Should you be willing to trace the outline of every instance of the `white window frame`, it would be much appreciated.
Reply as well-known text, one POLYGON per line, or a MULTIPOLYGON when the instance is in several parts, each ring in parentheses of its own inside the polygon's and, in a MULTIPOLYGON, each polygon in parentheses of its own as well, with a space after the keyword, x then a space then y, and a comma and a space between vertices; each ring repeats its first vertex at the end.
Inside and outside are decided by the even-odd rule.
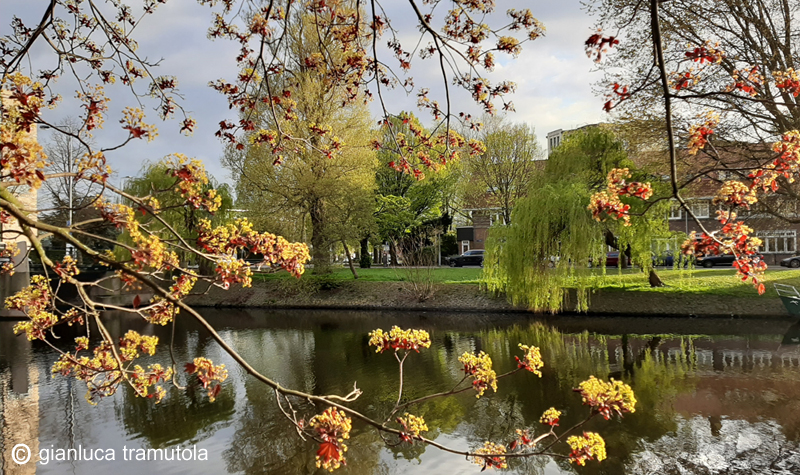
POLYGON ((669 214, 669 220, 677 220, 682 219, 682 214, 683 210, 681 206, 678 202, 672 201, 669 214))
POLYGON ((470 250, 470 241, 466 240, 462 240, 461 243, 461 253, 462 255, 468 251, 470 250))
POLYGON ((792 254, 796 252, 796 230, 774 230, 772 231, 765 231, 757 232, 756 236, 762 239, 763 243, 759 251, 764 254, 792 254))
POLYGON ((692 213, 696 218, 700 219, 709 218, 710 216, 710 202, 707 200, 695 200, 687 203, 692 213))

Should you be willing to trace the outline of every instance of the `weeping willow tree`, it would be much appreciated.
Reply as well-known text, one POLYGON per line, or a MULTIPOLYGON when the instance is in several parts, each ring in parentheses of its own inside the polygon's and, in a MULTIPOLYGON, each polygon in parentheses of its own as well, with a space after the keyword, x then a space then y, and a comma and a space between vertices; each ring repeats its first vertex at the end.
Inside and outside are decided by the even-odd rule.
MULTIPOLYGON (((624 144, 607 127, 595 126, 570 133, 550 157, 545 167, 533 178, 527 196, 514 207, 510 226, 493 227, 487 240, 482 283, 489 291, 504 292, 514 305, 527 306, 533 310, 556 312, 568 306, 580 311, 587 311, 589 290, 600 283, 605 276, 606 251, 608 246, 618 249, 653 278, 651 240, 669 235, 667 220, 668 200, 644 202, 637 199, 623 199, 631 208, 630 227, 621 222, 612 220, 601 222, 594 220, 587 206, 593 193, 605 187, 608 172, 615 168, 629 168, 635 181, 652 181, 645 172, 637 169, 628 157, 624 144), (570 288, 575 290, 576 301, 567 300, 570 288), (600 264, 601 272, 591 270, 590 263, 600 264)), ((656 197, 659 190, 656 182, 656 197)))

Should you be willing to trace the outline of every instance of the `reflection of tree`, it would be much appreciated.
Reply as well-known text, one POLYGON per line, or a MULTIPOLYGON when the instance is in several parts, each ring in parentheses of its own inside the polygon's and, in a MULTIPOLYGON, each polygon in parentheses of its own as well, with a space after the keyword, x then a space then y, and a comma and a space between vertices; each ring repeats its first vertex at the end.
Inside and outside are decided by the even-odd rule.
POLYGON ((164 448, 190 441, 202 440, 220 428, 220 424, 231 419, 235 411, 235 388, 228 384, 213 403, 208 402, 206 391, 192 384, 185 392, 175 392, 155 406, 150 399, 137 397, 131 388, 126 388, 124 403, 115 406, 118 418, 122 421, 127 432, 144 438, 152 448, 164 448))
MULTIPOLYGON (((516 368, 517 343, 540 346, 546 363, 542 379, 527 373, 500 380, 498 394, 490 393, 478 400, 471 390, 451 398, 435 399, 403 410, 424 417, 430 430, 427 436, 466 439, 471 447, 487 441, 511 441, 517 428, 530 428, 541 433, 540 414, 553 405, 564 412, 561 427, 567 427, 582 419, 588 410, 572 389, 591 375, 620 377, 634 386, 639 400, 637 411, 620 423, 593 420, 585 430, 600 432, 606 439, 610 459, 582 470, 588 473, 619 474, 638 448, 638 439, 654 440, 675 429, 674 398, 693 387, 685 377, 693 361, 694 348, 690 339, 644 336, 617 338, 586 334, 564 334, 548 326, 538 324, 476 333, 432 332, 433 348, 411 355, 406 364, 405 400, 452 388, 464 376, 457 358, 466 351, 486 350, 492 357, 498 374, 516 368), (680 348, 668 359, 662 345, 680 348)), ((293 384, 316 394, 347 393, 355 381, 364 392, 353 408, 370 411, 392 408, 397 394, 397 361, 388 354, 378 354, 367 348, 363 332, 325 324, 304 331, 280 330, 236 333, 236 343, 259 370, 275 376, 284 384, 293 384)), ((307 473, 315 470, 312 443, 302 441, 274 405, 274 394, 251 382, 245 385, 247 404, 239 420, 233 444, 225 455, 229 470, 250 473, 307 473)), ((378 473, 387 469, 380 460, 381 442, 374 433, 356 424, 348 451, 348 468, 354 473, 378 473)), ((387 449, 393 458, 421 461, 426 453, 424 446, 403 444, 387 449)), ((543 473, 548 460, 512 460, 509 468, 520 473, 543 473)), ((295 407, 306 419, 320 410, 296 400, 295 407)), ((572 471, 575 467, 557 462, 563 470, 572 471)))
MULTIPOLYGON (((600 432, 607 441, 609 459, 599 464, 591 463, 579 473, 599 474, 652 473, 645 471, 636 472, 652 454, 654 444, 687 430, 683 417, 699 419, 711 437, 724 437, 734 417, 766 438, 761 427, 775 427, 784 432, 778 442, 786 449, 800 428, 796 366, 781 366, 781 354, 795 349, 774 350, 780 339, 678 337, 670 335, 605 336, 587 333, 563 333, 543 324, 523 325, 483 331, 457 332, 449 325, 432 330, 433 347, 408 357, 405 400, 452 388, 464 376, 457 358, 466 351, 486 351, 491 355, 498 374, 516 367, 517 343, 540 346, 545 363, 543 379, 525 372, 500 381, 499 391, 477 400, 471 390, 450 398, 429 400, 405 411, 424 417, 430 430, 428 436, 453 444, 474 447, 487 440, 509 442, 516 428, 529 428, 541 433, 540 414, 552 405, 563 411, 562 428, 570 425, 587 413, 572 388, 591 375, 621 379, 632 385, 639 401, 636 412, 620 422, 595 420, 585 430, 600 432), (714 372, 710 356, 752 348, 772 348, 773 359, 763 369, 771 376, 762 379, 751 362, 714 372), (760 421, 773 420, 778 423, 761 425, 760 421)), ((284 384, 318 394, 347 393, 355 381, 364 393, 354 406, 358 410, 387 413, 395 403, 397 387, 397 361, 389 354, 378 354, 366 346, 366 331, 377 327, 388 328, 398 317, 360 313, 350 318, 343 314, 297 315, 297 319, 252 317, 244 313, 226 312, 218 317, 225 339, 238 348, 259 370, 284 384)), ((125 403, 115 406, 117 417, 130 435, 143 437, 153 447, 203 439, 235 415, 235 435, 225 439, 224 461, 229 471, 245 473, 315 473, 315 444, 302 441, 275 406, 274 394, 247 377, 240 383, 227 384, 214 405, 173 390, 159 406, 121 391, 125 403)), ((469 470, 468 463, 439 455, 419 444, 386 448, 374 432, 356 423, 348 447, 348 473, 370 474, 405 471, 419 464, 426 469, 435 466, 469 470)), ((217 357, 215 345, 197 328, 178 323, 176 357, 182 364, 190 353, 217 357)), ((578 471, 567 463, 549 460, 510 461, 511 472, 533 474, 578 471)), ((136 330, 169 339, 169 328, 142 325, 136 330)), ((323 409, 294 400, 295 406, 306 419, 323 409)), ((111 320, 108 325, 113 333, 126 327, 111 320)), ((402 326, 424 326, 424 322, 396 322, 402 326)), ((62 341, 72 336, 61 332, 62 341)))
MULTIPOLYGON (((513 381, 501 381, 498 397, 509 407, 512 401, 518 401, 519 422, 542 433, 538 420, 543 411, 552 406, 563 411, 561 427, 568 427, 585 417, 587 409, 572 389, 591 375, 606 378, 622 379, 633 387, 638 401, 636 413, 627 415, 621 424, 607 422, 597 417, 586 426, 585 430, 600 432, 606 441, 609 458, 600 464, 589 464, 581 473, 614 474, 625 473, 623 467, 637 448, 637 440, 654 440, 674 429, 674 401, 679 394, 691 391, 693 383, 685 378, 691 367, 694 351, 691 339, 685 338, 676 339, 679 350, 670 359, 658 348, 665 338, 643 335, 616 338, 586 333, 566 334, 547 326, 536 324, 527 327, 516 327, 482 333, 481 337, 499 373, 515 367, 516 347, 518 343, 540 346, 545 364, 542 378, 521 377, 513 381)), ((504 438, 487 432, 491 425, 492 410, 471 413, 468 421, 478 441, 492 439, 511 440, 513 429, 504 438)), ((568 471, 574 469, 568 462, 557 461, 561 468, 568 471)), ((499 407, 504 403, 494 401, 499 407)))

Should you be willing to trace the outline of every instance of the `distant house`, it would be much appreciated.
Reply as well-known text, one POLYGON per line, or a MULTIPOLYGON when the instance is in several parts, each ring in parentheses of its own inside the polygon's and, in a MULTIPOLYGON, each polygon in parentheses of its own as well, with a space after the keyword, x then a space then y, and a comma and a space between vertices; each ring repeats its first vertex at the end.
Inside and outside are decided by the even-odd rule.
MULTIPOLYGON (((716 219, 718 210, 725 210, 724 206, 714 204, 715 195, 724 182, 732 180, 750 184, 749 171, 774 159, 774 152, 764 144, 717 144, 715 148, 718 154, 713 156, 702 151, 692 156, 686 149, 678 150, 678 179, 679 185, 695 177, 691 183, 681 189, 681 193, 692 213, 705 228, 711 231, 719 230, 720 224, 716 219)), ((755 230, 755 235, 763 240, 763 244, 759 250, 767 263, 773 265, 779 263, 781 259, 797 254, 797 236, 800 229, 800 212, 797 201, 790 195, 776 195, 755 204, 750 210, 738 209, 736 218, 755 230)), ((702 231, 699 224, 674 200, 668 217, 670 230, 688 233, 702 231)), ((665 181, 670 179, 667 160, 664 154, 653 153, 634 158, 638 165, 648 167, 665 181), (664 167, 660 172, 658 167, 664 167)))
POLYGON ((589 124, 572 129, 565 130, 559 129, 550 132, 546 135, 547 143, 547 156, 549 157, 556 148, 562 143, 566 136, 573 132, 586 129, 586 128, 597 127, 603 125, 602 123, 596 123, 594 124, 589 124))
POLYGON ((472 249, 485 249, 485 242, 488 236, 489 228, 494 224, 498 222, 504 223, 502 212, 499 208, 481 207, 476 208, 461 209, 462 214, 469 217, 461 216, 454 220, 456 230, 458 249, 460 254, 472 249))

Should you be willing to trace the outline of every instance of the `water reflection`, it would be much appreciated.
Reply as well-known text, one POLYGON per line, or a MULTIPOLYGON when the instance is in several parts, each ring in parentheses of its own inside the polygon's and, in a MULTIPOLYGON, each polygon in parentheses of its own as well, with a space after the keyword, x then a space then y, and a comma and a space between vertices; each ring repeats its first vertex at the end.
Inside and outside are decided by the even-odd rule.
MULTIPOLYGON (((637 412, 620 421, 592 421, 586 429, 600 432, 606 439, 610 459, 579 470, 562 461, 541 460, 512 461, 511 472, 542 474, 573 473, 611 474, 690 473, 797 473, 800 463, 800 346, 794 341, 799 327, 788 321, 727 321, 553 318, 535 323, 519 315, 456 315, 415 313, 208 311, 208 317, 227 341, 259 370, 285 385, 317 394, 345 394, 356 384, 365 392, 354 408, 371 413, 386 414, 397 395, 397 364, 389 354, 376 354, 365 345, 368 330, 396 325, 429 329, 434 342, 429 350, 411 356, 407 366, 406 398, 449 389, 462 377, 457 359, 465 350, 491 353, 498 373, 514 368, 518 342, 540 346, 546 363, 542 379, 526 373, 501 381, 499 392, 477 400, 470 392, 448 399, 430 400, 412 410, 426 419, 432 437, 460 449, 481 445, 485 440, 510 441, 516 428, 535 427, 542 412, 552 405, 563 411, 562 426, 570 426, 587 412, 571 389, 590 375, 623 379, 634 387, 639 401, 637 412)), ((0 387, 3 473, 34 473, 32 465, 18 466, 9 460, 12 445, 25 442, 35 449, 91 447, 116 448, 115 461, 53 461, 35 467, 37 473, 90 473, 103 469, 122 474, 153 470, 157 473, 316 473, 314 444, 301 440, 276 407, 274 392, 242 373, 199 327, 180 320, 176 335, 176 359, 182 363, 199 354, 228 365, 231 375, 216 403, 208 403, 203 390, 171 391, 159 406, 126 390, 92 408, 83 398, 85 387, 66 378, 49 378, 49 368, 57 355, 48 347, 11 336, 11 323, 0 322, 0 387), (208 461, 124 462, 121 449, 186 447, 195 445, 208 450, 208 461)), ((429 473, 476 473, 481 469, 461 459, 418 444, 389 447, 372 431, 355 424, 349 449, 347 473, 402 473, 414 469, 429 473)), ((109 315, 108 328, 117 335, 132 326, 139 332, 166 337, 169 330, 109 315)), ((320 409, 296 400, 294 408, 307 417, 320 409)), ((74 335, 65 335, 55 344, 67 344, 74 335)))

